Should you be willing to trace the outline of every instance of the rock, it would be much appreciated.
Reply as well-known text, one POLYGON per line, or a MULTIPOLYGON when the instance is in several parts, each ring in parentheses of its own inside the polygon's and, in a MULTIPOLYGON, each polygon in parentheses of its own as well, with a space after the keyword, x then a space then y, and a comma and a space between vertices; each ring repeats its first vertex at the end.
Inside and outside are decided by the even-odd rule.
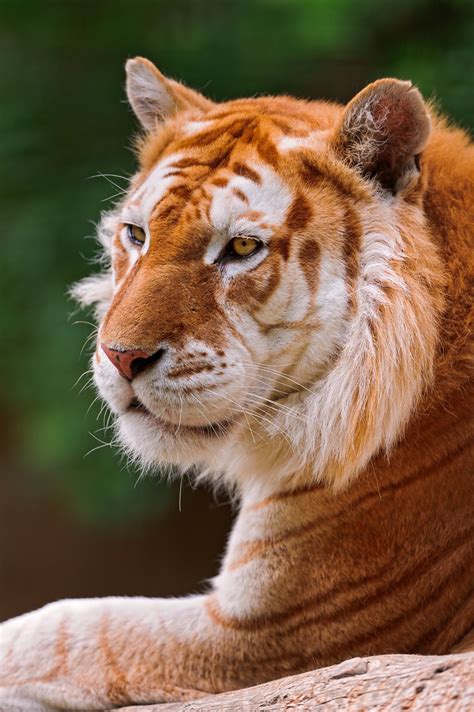
POLYGON ((337 665, 269 682, 257 686, 209 696, 187 702, 119 708, 121 712, 172 712, 180 710, 187 712, 215 712, 303 710, 323 710, 329 712, 344 710, 355 712, 419 710, 446 712, 471 712, 474 708, 474 652, 442 656, 386 655, 351 659, 337 665))

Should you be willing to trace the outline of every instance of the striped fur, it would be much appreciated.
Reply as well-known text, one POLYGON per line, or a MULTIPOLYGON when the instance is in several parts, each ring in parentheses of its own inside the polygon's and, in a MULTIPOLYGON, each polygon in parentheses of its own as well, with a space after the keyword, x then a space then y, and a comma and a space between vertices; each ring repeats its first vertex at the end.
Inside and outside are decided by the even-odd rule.
POLYGON ((102 709, 119 704, 188 699, 334 663, 351 656, 391 652, 440 653, 472 647, 473 593, 471 327, 473 150, 465 134, 432 115, 410 83, 384 79, 366 88, 346 107, 285 97, 239 100, 217 105, 165 77, 146 59, 129 61, 127 85, 130 102, 146 132, 138 144, 139 168, 122 203, 102 220, 100 235, 106 259, 105 271, 75 287, 75 296, 85 304, 95 304, 99 323, 98 347, 93 361, 98 390, 115 413, 119 437, 126 451, 149 469, 166 462, 181 469, 198 468, 201 477, 234 490, 241 506, 221 569, 206 595, 170 600, 116 598, 58 602, 0 626, 0 701, 24 709, 102 709), (99 347, 131 349, 161 356, 130 382, 120 375, 99 347), (259 250, 243 260, 231 255, 228 245, 238 235, 258 240, 259 250), (143 245, 130 242, 127 224, 143 229, 143 245))

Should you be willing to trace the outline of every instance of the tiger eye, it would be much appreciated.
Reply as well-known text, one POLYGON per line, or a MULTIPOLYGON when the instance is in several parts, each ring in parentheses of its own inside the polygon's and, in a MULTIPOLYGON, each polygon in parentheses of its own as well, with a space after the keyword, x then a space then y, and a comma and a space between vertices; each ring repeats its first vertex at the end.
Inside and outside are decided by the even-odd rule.
POLYGON ((231 242, 231 248, 234 254, 240 257, 244 257, 248 256, 257 250, 261 243, 257 240, 253 238, 245 237, 235 237, 231 242))
POLYGON ((138 246, 142 247, 145 241, 146 237, 145 233, 143 229, 136 225, 129 224, 126 226, 127 230, 127 236, 130 241, 134 244, 138 246))

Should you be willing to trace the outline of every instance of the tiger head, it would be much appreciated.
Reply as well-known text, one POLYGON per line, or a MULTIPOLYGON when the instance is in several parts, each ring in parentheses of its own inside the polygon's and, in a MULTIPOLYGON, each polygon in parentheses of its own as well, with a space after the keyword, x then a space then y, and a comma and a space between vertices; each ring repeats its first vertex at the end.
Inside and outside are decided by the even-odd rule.
POLYGON ((138 144, 139 169, 119 205, 102 219, 99 234, 109 264, 103 274, 86 279, 75 288, 75 296, 85 304, 96 303, 99 326, 93 369, 98 391, 116 415, 119 441, 146 467, 169 463, 224 477, 231 483, 263 490, 285 480, 294 484, 307 476, 338 485, 351 479, 377 450, 390 447, 401 431, 431 375, 436 335, 436 313, 439 306, 438 261, 425 226, 422 205, 424 181, 420 157, 430 135, 430 118, 419 92, 410 83, 386 78, 368 86, 346 106, 281 97, 252 98, 217 104, 161 74, 150 61, 140 58, 127 61, 127 97, 145 132, 138 144))

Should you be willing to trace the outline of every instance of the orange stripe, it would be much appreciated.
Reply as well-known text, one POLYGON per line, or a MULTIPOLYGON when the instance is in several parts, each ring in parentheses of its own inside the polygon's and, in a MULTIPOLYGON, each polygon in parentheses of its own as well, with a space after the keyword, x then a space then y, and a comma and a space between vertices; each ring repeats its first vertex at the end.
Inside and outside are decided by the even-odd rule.
POLYGON ((257 503, 246 506, 241 510, 244 512, 257 511, 272 504, 303 495, 312 493, 326 489, 324 484, 317 483, 309 486, 304 486, 290 490, 281 491, 264 499, 257 503))
MULTIPOLYGON (((344 508, 341 512, 313 519, 307 524, 300 526, 281 535, 268 539, 260 539, 242 547, 247 551, 238 559, 230 563, 227 568, 228 571, 234 571, 256 558, 271 548, 286 544, 290 539, 303 537, 320 527, 322 528, 337 516, 345 516, 347 513, 344 508)), ((453 457, 460 456, 474 438, 470 437, 467 441, 441 459, 424 468, 417 470, 411 476, 385 486, 376 491, 372 491, 363 495, 351 503, 350 515, 354 513, 355 509, 363 506, 372 500, 377 499, 386 494, 391 494, 407 486, 418 483, 431 476, 439 474, 439 469, 452 462, 453 457)))
MULTIPOLYGON (((443 559, 455 553, 461 548, 472 544, 472 534, 474 529, 470 527, 465 538, 460 542, 456 540, 448 545, 435 557, 431 551, 421 564, 414 565, 396 580, 387 582, 390 586, 389 590, 380 590, 356 600, 348 607, 325 616, 318 615, 300 622, 286 630, 288 635, 305 626, 322 623, 326 624, 339 622, 341 618, 362 611, 372 603, 377 604, 385 597, 390 597, 394 591, 417 582, 422 576, 430 574, 434 564, 441 563, 443 559)), ((454 579, 453 571, 449 570, 446 582, 447 584, 454 579)), ((425 606, 432 600, 425 600, 417 608, 425 606)), ((468 567, 464 562, 459 571, 463 571, 468 567)), ((411 615, 410 611, 403 615, 411 615)))
POLYGON ((107 699, 114 704, 123 703, 127 702, 129 699, 127 692, 129 685, 126 674, 119 666, 110 644, 108 634, 109 625, 107 614, 104 614, 101 622, 99 636, 98 646, 105 658, 104 673, 106 678, 107 692, 107 699))
MULTIPOLYGON (((340 660, 356 655, 364 655, 381 654, 381 649, 377 645, 378 641, 389 633, 408 623, 421 612, 425 612, 432 604, 437 602, 439 598, 449 587, 453 580, 453 573, 451 570, 443 581, 431 592, 431 599, 420 601, 418 605, 410 610, 404 612, 391 620, 371 629, 368 633, 364 633, 345 641, 339 641, 335 645, 314 649, 303 654, 299 653, 285 653, 270 659, 266 655, 254 660, 254 664, 260 664, 264 665, 269 662, 273 664, 283 663, 287 661, 294 660, 299 672, 311 661, 311 667, 331 665, 340 660)), ((416 653, 415 642, 408 642, 404 647, 397 646, 397 653, 416 653)), ((463 565, 454 574, 470 573, 472 567, 463 565)), ((384 645, 384 652, 395 652, 387 649, 387 645, 384 645)), ((295 631, 285 631, 285 637, 295 631)), ((311 622, 305 621, 304 626, 311 625, 311 622)), ((334 622, 338 621, 337 615, 334 622)))
MULTIPOLYGON (((420 637, 415 644, 415 648, 426 654, 432 650, 440 654, 443 648, 447 652, 467 635, 474 625, 474 608, 466 614, 465 607, 471 597, 471 602, 474 602, 472 598, 474 591, 474 586, 471 586, 467 593, 462 599, 454 613, 450 612, 436 628, 420 637), (456 628, 456 618, 461 617, 462 623, 461 632, 459 632, 459 622, 456 628), (439 641, 444 638, 444 642, 439 641), (464 620, 467 616, 467 622, 464 620)), ((467 567, 466 571, 472 579, 472 567, 467 567)), ((457 579, 456 583, 458 586, 459 582, 457 579)))
MULTIPOLYGON (((35 683, 51 682, 59 677, 60 674, 66 674, 68 670, 68 656, 69 652, 68 645, 69 636, 66 625, 66 619, 65 615, 58 625, 55 646, 55 661, 50 670, 46 673, 23 679, 17 677, 15 671, 8 673, 8 676, 4 678, 0 677, 0 685, 11 686, 13 683, 15 687, 35 683)), ((7 655, 11 659, 13 652, 13 645, 21 633, 21 630, 13 641, 12 646, 7 655)))
MULTIPOLYGON (((338 583, 335 588, 310 598, 296 605, 270 615, 257 616, 246 619, 238 619, 225 616, 220 609, 216 596, 211 597, 206 604, 207 611, 213 621, 222 627, 243 630, 253 631, 283 623, 312 609, 323 606, 336 596, 358 590, 361 586, 379 581, 384 582, 384 586, 390 586, 389 590, 381 587, 370 594, 365 593, 347 606, 325 614, 320 613, 311 618, 305 618, 285 631, 287 636, 303 627, 321 623, 326 624, 340 621, 345 616, 360 612, 370 604, 380 602, 384 596, 391 596, 396 589, 413 583, 423 576, 429 573, 435 565, 464 545, 472 541, 471 537, 474 530, 474 526, 463 532, 466 536, 459 543, 459 536, 450 542, 435 555, 430 551, 424 559, 415 562, 397 579, 393 580, 378 573, 364 576, 357 580, 342 584, 338 583)), ((389 562, 383 562, 384 569, 390 571, 393 560, 389 562)), ((399 557, 393 556, 394 561, 399 557)))

